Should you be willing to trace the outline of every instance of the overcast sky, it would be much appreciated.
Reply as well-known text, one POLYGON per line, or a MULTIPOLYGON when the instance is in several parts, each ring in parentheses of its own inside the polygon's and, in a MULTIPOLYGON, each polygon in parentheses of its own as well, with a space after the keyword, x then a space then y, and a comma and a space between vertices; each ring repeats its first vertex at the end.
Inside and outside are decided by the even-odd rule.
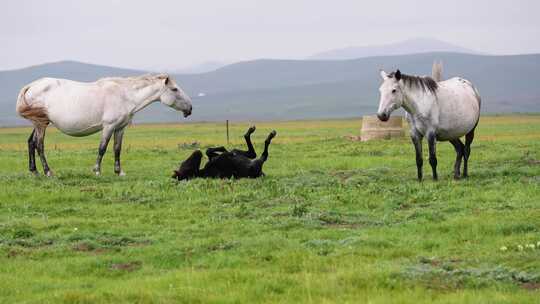
POLYGON ((483 0, 446 0, 370 1, 350 0, 334 1, 302 0, 277 0, 259 1, 255 0, 123 1, 101 0, 77 1, 37 1, 17 0, 3 2, 0 8, 0 70, 11 69, 48 62, 68 59, 124 67, 158 70, 185 67, 208 61, 230 62, 261 58, 303 58, 318 52, 336 48, 389 43, 416 37, 432 37, 482 52, 497 54, 507 54, 540 52, 540 0, 493 1, 483 0))

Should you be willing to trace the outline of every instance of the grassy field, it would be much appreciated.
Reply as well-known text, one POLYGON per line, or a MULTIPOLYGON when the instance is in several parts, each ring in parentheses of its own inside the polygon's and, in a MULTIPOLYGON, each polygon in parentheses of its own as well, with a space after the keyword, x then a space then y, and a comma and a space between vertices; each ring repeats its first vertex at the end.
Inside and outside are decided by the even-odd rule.
MULTIPOLYGON (((263 139, 272 128, 279 132, 270 148, 270 157, 265 166, 266 177, 256 180, 196 180, 178 183, 169 178, 172 170, 195 149, 225 144, 223 124, 191 124, 132 126, 126 131, 123 160, 126 177, 114 177, 111 150, 106 155, 101 178, 91 173, 99 137, 72 138, 50 129, 45 140, 49 163, 57 176, 51 178, 29 176, 25 141, 30 129, 0 129, 0 303, 252 303, 256 302, 359 303, 540 303, 540 116, 482 117, 472 149, 469 180, 453 181, 451 173, 455 154, 450 143, 440 143, 438 147, 440 181, 434 183, 426 160, 424 170, 426 181, 417 183, 413 148, 408 139, 362 143, 347 140, 344 136, 359 133, 359 120, 347 120, 260 123, 253 137, 257 151, 261 152, 263 139)), ((244 146, 241 137, 248 124, 233 124, 231 147, 244 146)))

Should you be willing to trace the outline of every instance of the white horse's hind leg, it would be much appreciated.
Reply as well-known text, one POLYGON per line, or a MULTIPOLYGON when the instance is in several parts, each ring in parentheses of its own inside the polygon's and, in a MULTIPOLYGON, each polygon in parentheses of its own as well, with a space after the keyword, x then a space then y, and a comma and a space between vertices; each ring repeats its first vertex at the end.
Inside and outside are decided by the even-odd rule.
POLYGON ((121 168, 120 159, 122 143, 124 131, 124 129, 119 129, 121 130, 116 130, 114 133, 114 152, 115 158, 114 171, 117 175, 121 176, 125 176, 124 172, 121 168))
POLYGON ((451 143, 454 147, 456 154, 456 158, 454 166, 454 179, 456 179, 456 180, 460 178, 460 173, 461 161, 464 155, 464 146, 460 139, 458 137, 457 139, 451 140, 450 141, 451 143))
POLYGON ((44 142, 45 132, 47 125, 36 125, 35 130, 35 141, 34 143, 36 147, 43 167, 44 173, 47 176, 52 176, 53 174, 49 167, 45 156, 44 147, 44 142))
POLYGON ((37 174, 37 170, 35 161, 36 143, 35 145, 36 140, 35 135, 36 132, 34 128, 31 134, 28 139, 28 144, 29 164, 29 171, 34 174, 37 174))
POLYGON ((113 133, 114 129, 112 126, 105 126, 103 129, 100 144, 99 146, 97 159, 93 171, 96 175, 100 175, 101 173, 101 165, 102 159, 107 149, 108 144, 113 133))
POLYGON ((467 134, 466 133, 464 152, 464 162, 463 177, 466 178, 468 177, 468 161, 470 154, 470 146, 474 138, 474 130, 475 132, 474 128, 472 131, 467 134))

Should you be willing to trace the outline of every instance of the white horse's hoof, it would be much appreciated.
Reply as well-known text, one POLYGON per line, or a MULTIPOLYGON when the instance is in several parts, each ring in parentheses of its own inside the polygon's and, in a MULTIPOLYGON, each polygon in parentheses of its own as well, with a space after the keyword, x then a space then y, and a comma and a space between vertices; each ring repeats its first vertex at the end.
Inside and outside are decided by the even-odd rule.
POLYGON ((123 171, 122 171, 118 173, 118 176, 126 176, 126 173, 123 171))
POLYGON ((47 177, 52 177, 54 175, 52 171, 50 169, 46 174, 47 177))
POLYGON ((96 176, 100 176, 101 174, 101 172, 96 170, 94 170, 94 172, 96 176))

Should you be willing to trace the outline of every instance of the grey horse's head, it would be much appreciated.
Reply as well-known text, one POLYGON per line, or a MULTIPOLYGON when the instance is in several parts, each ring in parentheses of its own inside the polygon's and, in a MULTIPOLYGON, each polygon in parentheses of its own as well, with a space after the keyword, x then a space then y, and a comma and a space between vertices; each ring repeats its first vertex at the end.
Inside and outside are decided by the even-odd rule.
POLYGON ((380 93, 380 98, 379 107, 377 113, 377 117, 382 121, 388 121, 392 112, 402 106, 404 97, 400 83, 402 76, 401 72, 398 69, 395 73, 388 74, 384 71, 381 70, 380 74, 383 80, 383 82, 379 89, 380 93))
POLYGON ((192 104, 191 99, 176 83, 169 75, 165 74, 157 75, 157 78, 163 81, 163 90, 159 98, 162 103, 178 111, 183 111, 184 117, 188 117, 192 112, 192 104))

